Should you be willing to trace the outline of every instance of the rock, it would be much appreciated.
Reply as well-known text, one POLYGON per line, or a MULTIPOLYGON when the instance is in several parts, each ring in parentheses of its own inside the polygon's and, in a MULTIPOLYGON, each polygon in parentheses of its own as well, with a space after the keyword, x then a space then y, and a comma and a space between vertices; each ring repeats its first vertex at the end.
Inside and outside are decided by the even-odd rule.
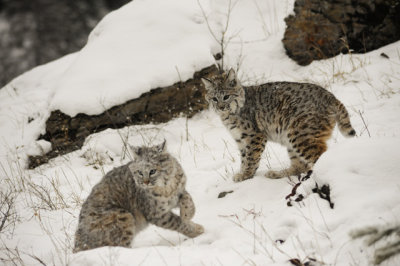
POLYGON ((228 194, 233 193, 232 189, 231 191, 224 191, 219 193, 217 198, 223 198, 228 194))
POLYGON ((100 19, 109 12, 120 7, 130 1, 128 0, 82 0, 78 1, 62 0, 55 1, 51 0, 20 1, 0 1, 0 88, 9 82, 15 77, 34 67, 56 59, 64 55, 80 50, 87 43, 87 36, 100 19))
POLYGON ((183 82, 179 82, 167 87, 153 89, 146 93, 142 94, 139 98, 131 100, 121 105, 115 106, 98 115, 91 116, 84 114, 79 114, 72 118, 58 110, 52 112, 46 123, 46 133, 38 138, 51 142, 52 146, 51 151, 42 156, 33 156, 29 157, 29 168, 34 168, 46 162, 50 159, 55 157, 81 148, 84 142, 85 138, 91 134, 99 132, 108 128, 120 128, 131 125, 137 125, 151 123, 163 123, 181 115, 191 117, 203 109, 207 108, 207 104, 204 98, 205 90, 200 78, 207 77, 209 78, 218 73, 218 69, 214 64, 195 73, 193 78, 183 82))
POLYGON ((358 53, 362 53, 370 51, 396 41, 400 39, 400 17, 397 15, 400 11, 400 0, 361 0, 357 1, 353 0, 296 0, 294 8, 295 15, 291 15, 285 19, 287 27, 282 41, 286 50, 287 55, 301 65, 308 65, 314 60, 325 59, 336 55, 340 53, 347 53, 350 51, 358 53))

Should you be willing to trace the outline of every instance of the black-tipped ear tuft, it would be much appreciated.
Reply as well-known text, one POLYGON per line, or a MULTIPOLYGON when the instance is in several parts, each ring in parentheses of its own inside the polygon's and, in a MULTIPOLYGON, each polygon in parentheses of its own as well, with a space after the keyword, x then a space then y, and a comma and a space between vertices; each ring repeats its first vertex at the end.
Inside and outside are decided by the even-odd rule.
POLYGON ((164 138, 164 141, 160 144, 156 146, 156 147, 158 151, 159 152, 161 153, 165 151, 166 147, 166 141, 164 138))

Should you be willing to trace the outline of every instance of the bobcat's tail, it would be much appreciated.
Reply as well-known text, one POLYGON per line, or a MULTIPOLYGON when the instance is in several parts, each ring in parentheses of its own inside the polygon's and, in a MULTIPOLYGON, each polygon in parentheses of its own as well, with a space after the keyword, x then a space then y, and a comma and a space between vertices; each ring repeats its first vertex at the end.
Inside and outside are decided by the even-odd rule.
POLYGON ((352 137, 356 135, 356 132, 352 126, 349 117, 349 115, 345 107, 342 103, 338 101, 337 106, 336 116, 336 120, 338 125, 339 130, 343 136, 348 137, 352 137))

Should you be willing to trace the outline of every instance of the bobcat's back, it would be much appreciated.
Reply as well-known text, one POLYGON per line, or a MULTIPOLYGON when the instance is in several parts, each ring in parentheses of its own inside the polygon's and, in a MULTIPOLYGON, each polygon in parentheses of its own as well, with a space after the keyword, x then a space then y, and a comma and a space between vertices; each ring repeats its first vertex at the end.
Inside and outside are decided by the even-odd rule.
POLYGON ((337 122, 340 132, 347 137, 355 135, 355 130, 352 128, 347 111, 341 102, 336 99, 334 95, 318 85, 307 83, 281 82, 273 82, 264 84, 259 86, 243 87, 246 95, 246 100, 240 114, 244 116, 247 114, 256 118, 256 122, 258 127, 268 133, 273 141, 275 136, 282 135, 282 131, 288 131, 295 129, 303 131, 303 135, 309 129, 314 129, 318 125, 321 132, 328 129, 331 120, 337 122), (308 121, 308 123, 303 122, 308 121))
POLYGON ((228 73, 224 73, 210 80, 202 79, 207 91, 206 100, 217 112, 237 143, 241 154, 241 171, 233 177, 235 181, 241 181, 253 177, 258 167, 261 155, 265 147, 267 141, 278 142, 287 148, 292 165, 287 169, 279 171, 269 171, 266 176, 273 178, 295 175, 309 171, 321 155, 327 148, 326 141, 331 135, 336 123, 341 133, 347 137, 354 136, 356 132, 351 125, 347 110, 340 101, 335 98, 333 94, 318 85, 307 83, 283 82, 274 82, 256 86, 245 87, 241 85, 232 68, 228 73))

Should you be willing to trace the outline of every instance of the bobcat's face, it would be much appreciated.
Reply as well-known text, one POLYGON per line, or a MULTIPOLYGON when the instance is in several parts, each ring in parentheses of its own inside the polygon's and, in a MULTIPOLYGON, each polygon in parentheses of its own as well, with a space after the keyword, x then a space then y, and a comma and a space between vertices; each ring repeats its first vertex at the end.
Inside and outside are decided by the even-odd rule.
POLYGON ((167 156, 164 152, 165 146, 165 142, 157 146, 151 147, 131 147, 131 149, 135 155, 135 159, 129 166, 133 179, 137 186, 141 187, 145 189, 150 189, 156 187, 160 187, 166 185, 166 175, 163 170, 163 164, 165 164, 167 160, 166 157, 167 156))
POLYGON ((202 79, 205 86, 207 92, 205 97, 209 104, 218 112, 225 113, 229 113, 233 114, 238 112, 243 106, 245 101, 245 96, 243 88, 240 84, 240 82, 236 79, 234 71, 231 69, 227 75, 222 75, 211 80, 206 79, 202 79))
POLYGON ((134 169, 130 168, 133 178, 136 184, 141 187, 146 188, 150 188, 156 186, 160 183, 159 177, 160 177, 159 173, 160 173, 159 169, 156 168, 154 164, 150 164, 144 163, 145 164, 137 165, 136 163, 136 167, 134 169))

